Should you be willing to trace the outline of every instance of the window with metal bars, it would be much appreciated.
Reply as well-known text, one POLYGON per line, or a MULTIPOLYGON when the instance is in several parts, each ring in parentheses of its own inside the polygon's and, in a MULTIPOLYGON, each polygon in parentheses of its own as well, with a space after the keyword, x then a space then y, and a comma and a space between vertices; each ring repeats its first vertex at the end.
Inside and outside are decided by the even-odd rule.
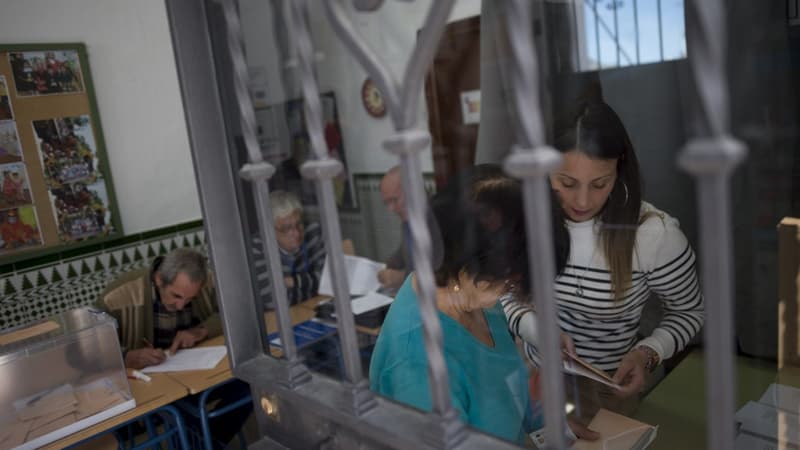
MULTIPOLYGON (((786 25, 785 15, 744 2, 695 1, 686 3, 686 60, 651 67, 623 66, 635 51, 615 42, 609 54, 598 50, 594 69, 619 66, 619 70, 562 75, 560 49, 534 46, 564 31, 553 28, 559 21, 536 7, 558 2, 512 2, 485 2, 498 7, 491 14, 481 11, 481 37, 493 32, 497 54, 481 56, 496 76, 481 77, 481 133, 503 138, 487 143, 479 135, 477 156, 489 155, 523 182, 529 253, 535 259, 533 304, 545 319, 537 337, 541 344, 541 389, 549 441, 559 448, 567 444, 561 435, 565 407, 561 377, 557 315, 564 310, 553 298, 555 268, 543 264, 553 240, 548 228, 551 173, 561 166, 549 144, 559 149, 559 119, 583 88, 599 82, 606 102, 624 124, 640 158, 647 197, 679 219, 687 240, 699 255, 699 262, 671 260, 697 268, 701 278, 691 289, 703 288, 707 304, 704 351, 687 356, 643 402, 637 419, 660 425, 663 446, 688 433, 699 448, 733 448, 736 375, 748 377, 758 365, 741 354, 763 350, 748 339, 759 314, 746 315, 757 290, 740 284, 738 275, 753 270, 747 255, 769 259, 770 240, 748 222, 756 215, 765 228, 774 226, 778 215, 791 213, 796 196, 785 166, 797 166, 792 154, 798 140, 795 125, 779 126, 767 137, 765 124, 785 123, 771 114, 793 118, 797 98, 781 96, 772 83, 791 89, 790 75, 777 59, 763 57, 773 50, 785 57, 795 44, 779 45, 767 38, 748 44, 753 35, 740 32, 745 25, 774 33, 778 23, 786 25), (742 144, 731 135, 760 150, 746 164, 747 180, 736 168, 744 155, 742 144), (694 414, 703 396, 720 403, 713 415, 694 414), (655 415, 668 400, 676 400, 678 413, 655 415), (753 193, 776 195, 777 203, 753 202, 753 193), (738 70, 730 70, 724 59, 733 53, 738 70), (756 62, 766 63, 769 75, 755 70, 756 62), (745 315, 738 327, 732 317, 733 310, 745 315), (691 425, 675 425, 684 416, 691 416, 691 425), (705 376, 707 389, 692 391, 705 376), (685 172, 671 169, 678 161, 685 172), (484 152, 486 144, 501 150, 484 152), (736 338, 740 353, 730 345, 736 338), (488 21, 499 16, 499 26, 488 21)), ((453 382, 443 368, 435 310, 421 313, 425 358, 429 361, 430 411, 427 415, 371 395, 359 362, 353 323, 347 320, 348 295, 336 295, 344 373, 341 382, 307 373, 295 349, 289 348, 281 361, 266 357, 253 306, 252 283, 242 282, 250 272, 249 236, 234 219, 238 208, 252 208, 267 253, 275 252, 264 181, 272 174, 253 151, 234 163, 219 148, 251 149, 246 141, 253 138, 244 57, 231 3, 199 11, 179 2, 170 2, 177 54, 204 208, 236 375, 249 381, 264 409, 264 438, 284 443, 313 442, 340 448, 358 442, 370 447, 445 447, 459 443, 471 448, 482 448, 475 439, 488 439, 483 434, 464 431, 450 404, 449 386, 453 382), (215 67, 222 82, 205 78, 192 59, 209 33, 217 47, 198 62, 215 67), (199 93, 218 90, 223 104, 202 103, 199 93), (243 191, 259 200, 248 206, 239 200, 243 191), (220 133, 218 121, 228 128, 220 133)), ((431 58, 421 43, 409 77, 395 67, 397 55, 388 53, 391 70, 376 62, 358 45, 383 43, 390 53, 393 33, 412 27, 409 51, 417 39, 430 46, 446 20, 448 1, 412 4, 414 21, 391 20, 404 2, 279 2, 270 22, 293 56, 277 66, 291 72, 284 80, 308 105, 308 117, 313 118, 320 84, 337 85, 345 99, 366 72, 383 91, 390 112, 385 122, 371 122, 342 107, 343 119, 376 130, 389 156, 382 168, 401 163, 409 205, 416 271, 430 274, 433 268, 424 259, 431 238, 424 219, 425 197, 422 182, 427 129, 415 103, 422 90, 419 72, 431 58), (351 34, 354 20, 369 39, 351 34), (387 22, 369 22, 379 16, 387 22), (343 77, 330 76, 338 69, 343 77)), ((304 175, 314 181, 329 253, 337 254, 340 239, 334 198, 327 185, 338 169, 319 152, 305 162, 304 175)), ((590 265, 575 264, 569 296, 599 289, 590 265)), ((276 299, 281 338, 291 337, 291 317, 286 300, 276 299)), ((680 348, 694 333, 673 317, 665 323, 680 348)), ((658 279, 665 271, 656 267, 649 275, 664 293, 685 279, 658 279)), ((632 193, 620 185, 616 198, 624 205, 632 193)), ((603 14, 622 11, 629 3, 614 2, 603 14)), ((272 258, 269 276, 279 280, 278 259, 272 258)), ((654 222, 676 223, 655 211, 654 222)), ((591 9, 607 6, 608 2, 595 2, 591 9)))

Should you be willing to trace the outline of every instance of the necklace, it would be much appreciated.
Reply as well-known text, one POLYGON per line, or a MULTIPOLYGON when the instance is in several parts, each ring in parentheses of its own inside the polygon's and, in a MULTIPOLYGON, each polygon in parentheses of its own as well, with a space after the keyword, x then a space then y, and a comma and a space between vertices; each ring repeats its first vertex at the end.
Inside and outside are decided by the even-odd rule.
MULTIPOLYGON (((595 253, 597 247, 595 246, 592 253, 585 266, 583 266, 580 274, 578 274, 576 269, 576 275, 575 275, 577 283, 577 287, 574 293, 579 297, 583 298, 584 291, 582 285, 583 278, 588 271, 588 269, 592 262, 594 257, 595 253)), ((577 270, 578 266, 575 266, 577 270)))

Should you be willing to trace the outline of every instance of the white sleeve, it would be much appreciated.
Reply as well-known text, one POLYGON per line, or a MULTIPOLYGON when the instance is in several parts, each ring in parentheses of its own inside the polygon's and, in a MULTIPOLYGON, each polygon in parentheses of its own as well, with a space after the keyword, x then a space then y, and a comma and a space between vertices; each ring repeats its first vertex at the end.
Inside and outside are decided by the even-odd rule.
POLYGON ((511 333, 524 341, 534 345, 538 342, 538 331, 536 315, 534 309, 529 305, 523 303, 518 300, 511 294, 503 295, 499 300, 506 315, 511 333))
POLYGON ((678 227, 677 221, 667 217, 662 223, 659 219, 662 232, 660 238, 651 242, 657 245, 641 257, 649 259, 646 263, 647 283, 651 291, 657 294, 663 305, 664 314, 661 321, 651 335, 640 341, 638 345, 645 345, 655 350, 662 360, 669 358, 684 348, 704 325, 704 301, 697 276, 695 255, 685 236, 678 227))

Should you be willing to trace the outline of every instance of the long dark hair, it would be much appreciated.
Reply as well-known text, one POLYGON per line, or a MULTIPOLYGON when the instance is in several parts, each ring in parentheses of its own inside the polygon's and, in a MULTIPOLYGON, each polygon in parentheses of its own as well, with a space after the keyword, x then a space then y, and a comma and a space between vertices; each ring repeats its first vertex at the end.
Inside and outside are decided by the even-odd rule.
MULTIPOLYGON (((463 272, 476 282, 483 280, 492 282, 515 279, 522 295, 530 291, 530 281, 521 185, 519 181, 505 174, 498 165, 484 164, 463 171, 452 178, 445 187, 431 199, 431 207, 441 233, 443 254, 442 262, 435 272, 437 285, 443 286, 463 272)), ((554 209, 553 230, 557 272, 561 272, 565 266, 569 251, 569 236, 559 207, 554 209)))
POLYGON ((594 84, 583 98, 579 100, 576 110, 566 121, 557 124, 555 146, 560 152, 579 151, 591 158, 610 160, 616 160, 617 179, 600 214, 601 223, 600 238, 603 252, 610 272, 615 301, 621 300, 631 281, 633 257, 637 228, 640 222, 642 188, 638 160, 628 134, 621 120, 612 108, 603 101, 599 85, 594 84))

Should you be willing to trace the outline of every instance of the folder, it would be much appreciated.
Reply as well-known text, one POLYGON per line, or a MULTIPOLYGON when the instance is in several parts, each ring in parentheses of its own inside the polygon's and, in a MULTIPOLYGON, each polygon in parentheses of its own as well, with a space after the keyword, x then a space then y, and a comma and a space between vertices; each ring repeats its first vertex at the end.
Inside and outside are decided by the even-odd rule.
POLYGON ((657 433, 657 427, 653 426, 605 409, 600 409, 590 423, 588 428, 601 434, 597 441, 577 440, 573 446, 574 450, 633 450, 646 449, 655 438, 657 433))

